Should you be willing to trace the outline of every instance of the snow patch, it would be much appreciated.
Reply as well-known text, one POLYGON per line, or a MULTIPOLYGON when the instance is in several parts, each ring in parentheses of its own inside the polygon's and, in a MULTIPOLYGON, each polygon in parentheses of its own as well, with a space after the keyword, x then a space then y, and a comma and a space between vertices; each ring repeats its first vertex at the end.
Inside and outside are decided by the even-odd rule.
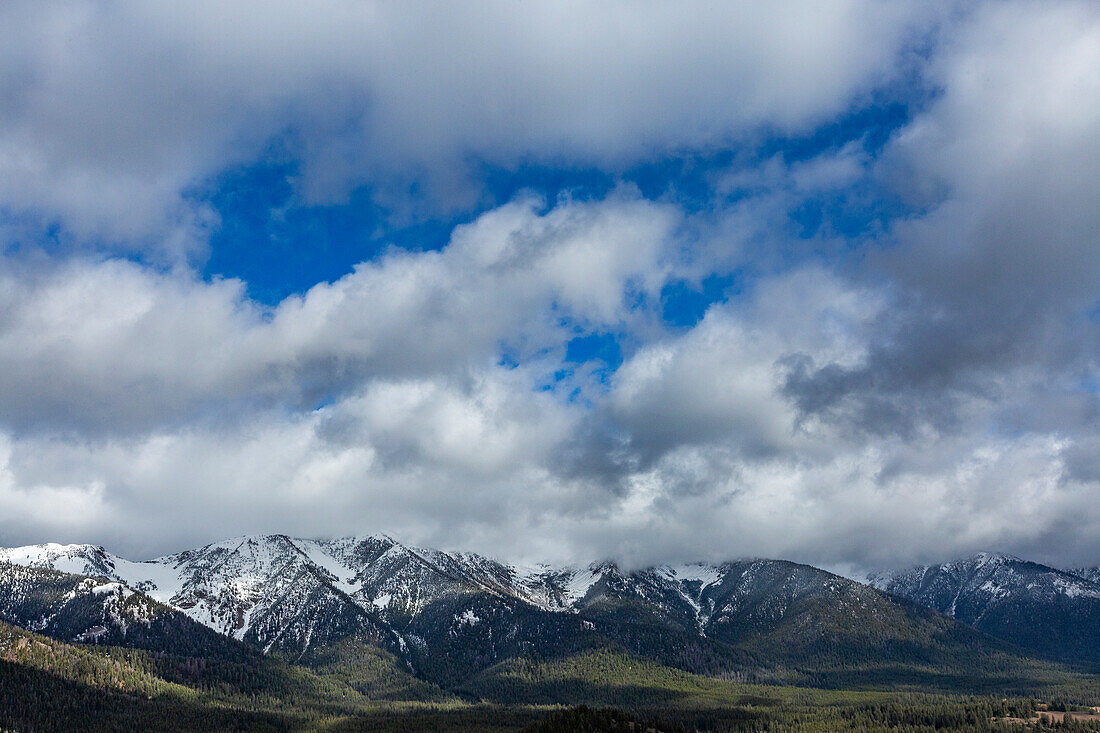
POLYGON ((672 579, 690 582, 700 582, 703 588, 718 582, 723 578, 719 569, 715 566, 703 563, 691 563, 686 565, 669 566, 665 568, 669 573, 672 579))
POLYGON ((1055 577, 1053 583, 1056 591, 1070 598, 1085 597, 1100 598, 1100 591, 1089 588, 1080 583, 1061 577, 1055 577))
POLYGON ((113 594, 117 592, 124 598, 128 597, 134 592, 119 582, 110 582, 103 584, 94 586, 89 590, 92 594, 96 595, 113 594))

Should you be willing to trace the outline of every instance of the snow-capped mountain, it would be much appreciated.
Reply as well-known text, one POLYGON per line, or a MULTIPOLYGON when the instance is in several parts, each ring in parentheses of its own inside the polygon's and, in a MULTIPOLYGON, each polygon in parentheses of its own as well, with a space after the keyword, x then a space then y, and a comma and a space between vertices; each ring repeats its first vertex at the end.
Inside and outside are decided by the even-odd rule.
POLYGON ((1061 658, 1100 660, 1100 584, 1087 577, 1002 554, 980 553, 972 557, 936 565, 919 566, 900 571, 872 573, 868 579, 874 587, 906 598, 939 611, 990 634, 1027 648, 1061 658))
POLYGON ((41 545, 0 550, 0 576, 17 574, 15 568, 41 568, 97 578, 95 588, 111 585, 175 609, 201 625, 263 651, 307 662, 348 641, 386 650, 422 677, 448 686, 502 660, 526 654, 567 654, 597 643, 613 643, 666 664, 699 671, 727 671, 765 659, 796 659, 801 655, 843 654, 845 659, 889 655, 911 647, 912 630, 920 627, 924 654, 934 657, 941 645, 954 643, 959 627, 940 615, 924 614, 865 585, 808 566, 777 560, 745 560, 716 564, 690 564, 625 571, 610 562, 577 567, 507 565, 472 553, 451 553, 406 545, 386 536, 315 540, 266 535, 232 539, 145 562, 131 562, 93 545, 41 545))
POLYGON ((156 604, 117 581, 110 581, 55 572, 40 568, 13 566, 0 576, 0 617, 16 620, 30 631, 59 633, 64 626, 66 632, 75 628, 72 639, 76 641, 95 641, 104 638, 125 636, 130 627, 140 625, 148 626, 157 613, 156 604), (84 617, 86 622, 73 627, 73 617, 84 617))
MULTIPOLYGON (((237 538, 145 562, 133 562, 119 557, 98 546, 46 544, 0 550, 0 562, 115 580, 175 608, 223 634, 247 640, 260 634, 259 628, 272 626, 271 617, 286 603, 318 603, 315 593, 326 595, 325 602, 351 604, 392 626, 401 627, 443 597, 474 593, 519 602, 550 612, 575 612, 598 603, 609 594, 630 592, 701 625, 704 592, 723 578, 723 567, 698 564, 639 571, 624 577, 613 563, 594 564, 588 567, 509 566, 472 553, 451 553, 405 545, 387 536, 315 540, 271 535, 237 538)), ((256 641, 271 641, 274 637, 266 635, 256 641)))
POLYGON ((191 656, 202 655, 215 648, 220 657, 239 660, 248 656, 247 647, 232 642, 174 609, 160 603, 118 581, 59 572, 46 568, 0 563, 0 620, 66 641, 120 645, 191 656))
POLYGON ((1094 583, 1100 584, 1100 567, 1094 566, 1090 567, 1083 567, 1066 569, 1068 573, 1072 574, 1094 583))
POLYGON ((50 569, 65 573, 95 577, 107 577, 119 580, 116 571, 116 564, 129 562, 110 554, 104 548, 85 544, 75 544, 63 545, 52 543, 13 548, 0 548, 0 561, 27 567, 50 569))

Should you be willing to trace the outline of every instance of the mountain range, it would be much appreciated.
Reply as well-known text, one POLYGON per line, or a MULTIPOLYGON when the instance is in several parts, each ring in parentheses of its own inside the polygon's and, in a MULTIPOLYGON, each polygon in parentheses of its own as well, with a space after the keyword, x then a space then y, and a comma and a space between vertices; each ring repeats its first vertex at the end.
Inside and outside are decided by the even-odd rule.
POLYGON ((933 668, 944 676, 993 672, 1009 675, 1031 656, 1078 663, 1100 663, 1100 587, 1085 570, 1063 571, 1003 555, 984 554, 951 563, 871 574, 866 584, 793 562, 757 559, 661 566, 626 572, 611 562, 572 567, 504 564, 475 554, 414 547, 385 536, 317 540, 265 535, 233 539, 144 562, 128 561, 98 546, 46 544, 0 550, 0 620, 67 642, 108 644, 195 657, 242 659, 257 654, 317 668, 338 668, 366 655, 410 684, 474 695, 517 659, 556 659, 609 647, 688 672, 744 679, 839 685, 858 671, 884 681, 914 678, 914 670, 933 668))
POLYGON ((1062 570, 1002 554, 981 553, 972 557, 940 564, 917 566, 901 571, 872 573, 868 578, 869 584, 883 591, 901 596, 942 613, 993 636, 1009 641, 1031 652, 1055 659, 1100 662, 1100 568, 1062 570))

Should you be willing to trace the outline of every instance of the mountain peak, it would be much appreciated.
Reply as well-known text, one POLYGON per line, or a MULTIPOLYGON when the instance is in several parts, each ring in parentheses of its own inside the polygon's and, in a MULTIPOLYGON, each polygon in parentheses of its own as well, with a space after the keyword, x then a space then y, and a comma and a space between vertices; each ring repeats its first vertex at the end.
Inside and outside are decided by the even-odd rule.
POLYGON ((23 566, 52 569, 73 574, 113 578, 116 558, 100 546, 88 544, 70 544, 44 543, 13 548, 0 549, 0 560, 23 566))
MULTIPOLYGON (((86 595, 115 593, 121 603, 138 592, 219 633, 247 643, 260 650, 301 659, 313 651, 348 640, 388 650, 412 668, 445 680, 456 668, 440 669, 438 660, 460 655, 468 665, 483 665, 537 648, 548 639, 581 645, 596 637, 629 647, 652 633, 660 637, 655 648, 634 651, 680 660, 687 646, 701 651, 691 664, 719 664, 724 650, 743 643, 766 644, 772 653, 795 659, 835 643, 850 644, 848 654, 866 654, 866 639, 892 638, 915 623, 934 623, 875 589, 815 567, 788 561, 750 558, 719 563, 694 562, 633 569, 608 561, 569 566, 544 564, 510 565, 470 552, 450 552, 407 545, 384 533, 309 540, 272 532, 231 538, 146 562, 130 562, 94 545, 46 544, 0 551, 0 561, 109 579, 90 582, 86 595)), ((1027 646, 1046 643, 1018 630, 1043 617, 1042 631, 1063 647, 1082 655, 1100 646, 1100 636, 1042 614, 1064 608, 1100 628, 1100 587, 1085 579, 1001 553, 984 552, 952 562, 871 576, 873 585, 1027 646)))
POLYGON ((989 633, 1007 638, 1021 645, 1051 653, 1071 652, 1082 657, 1095 653, 1100 646, 1100 585, 1086 577, 1002 553, 982 552, 966 558, 939 564, 919 566, 896 572, 876 572, 869 576, 870 584, 880 589, 906 598, 939 611, 989 633), (1081 619, 1093 619, 1082 626, 1081 619))
POLYGON ((974 554, 972 560, 980 565, 997 564, 1002 564, 1006 562, 1020 561, 1019 557, 1005 553, 983 551, 974 554))

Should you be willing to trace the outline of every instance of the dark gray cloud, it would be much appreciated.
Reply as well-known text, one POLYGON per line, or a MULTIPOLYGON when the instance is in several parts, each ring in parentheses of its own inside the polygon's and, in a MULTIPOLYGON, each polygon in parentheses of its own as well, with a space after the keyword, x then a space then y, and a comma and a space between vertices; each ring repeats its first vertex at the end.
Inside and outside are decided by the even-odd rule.
POLYGON ((869 267, 888 277, 896 296, 876 328, 878 335, 864 362, 847 368, 800 359, 792 362, 786 390, 806 412, 850 411, 869 430, 912 430, 924 422, 946 429, 959 418, 959 401, 974 397, 1003 402, 1022 400, 1020 381, 1036 371, 1065 378, 1095 370, 1100 324, 1095 316, 1100 268, 1100 214, 1095 160, 1100 160, 1100 144, 1095 132, 1100 121, 1100 87, 1090 69, 1100 58, 1098 17, 1078 5, 1038 6, 1009 4, 985 7, 954 31, 929 75, 944 90, 932 106, 900 131, 884 154, 878 174, 909 189, 939 191, 924 215, 897 223, 885 251, 871 255, 869 267))

